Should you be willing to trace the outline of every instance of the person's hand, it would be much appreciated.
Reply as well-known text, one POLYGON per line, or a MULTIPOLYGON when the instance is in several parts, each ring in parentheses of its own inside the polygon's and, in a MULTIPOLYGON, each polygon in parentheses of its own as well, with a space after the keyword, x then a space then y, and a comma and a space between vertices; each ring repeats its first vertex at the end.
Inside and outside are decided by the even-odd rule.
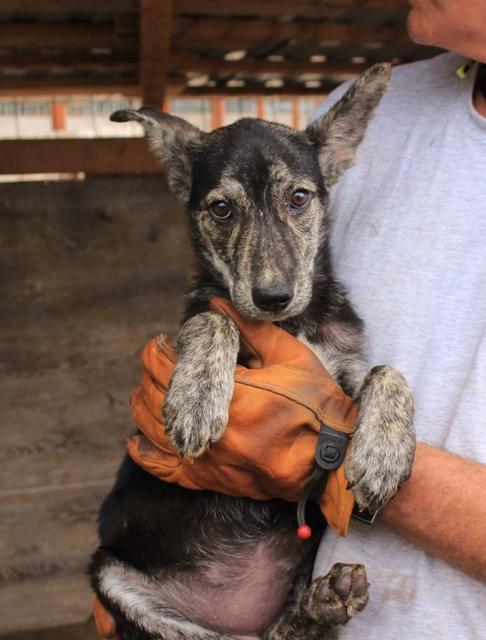
MULTIPOLYGON (((174 345, 163 334, 148 342, 141 355, 144 368, 141 383, 132 395, 131 402, 134 419, 141 432, 128 440, 127 446, 130 457, 148 472, 166 482, 175 483, 192 490, 206 489, 229 495, 264 500, 276 498, 297 502, 314 469, 317 436, 322 423, 347 434, 352 433, 357 415, 357 408, 330 376, 313 352, 288 333, 269 322, 244 320, 226 299, 213 298, 210 310, 230 316, 239 328, 241 353, 245 356, 248 367, 236 366, 234 391, 229 413, 229 421, 223 437, 201 456, 194 460, 184 458, 172 448, 162 422, 162 407, 176 360, 174 345)), ((321 509, 330 526, 341 535, 346 535, 354 500, 347 488, 342 466, 329 474, 324 493, 320 500, 321 509)))

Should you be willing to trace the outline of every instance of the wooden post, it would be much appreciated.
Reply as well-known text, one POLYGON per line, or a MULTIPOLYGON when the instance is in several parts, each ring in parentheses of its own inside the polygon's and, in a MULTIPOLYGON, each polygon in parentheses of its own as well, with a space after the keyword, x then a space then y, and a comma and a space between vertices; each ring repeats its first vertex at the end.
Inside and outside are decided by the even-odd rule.
POLYGON ((173 0, 140 0, 140 39, 140 80, 142 99, 142 103, 162 110, 166 89, 166 79, 169 61, 169 50, 171 31, 173 0))
POLYGON ((299 98, 295 97, 293 98, 292 99, 292 127, 297 130, 299 129, 300 123, 300 102, 299 98))
POLYGON ((225 99, 219 96, 217 96, 212 98, 211 103, 211 128, 212 130, 220 127, 224 125, 225 106, 225 99))
POLYGON ((256 98, 257 104, 257 118, 261 119, 265 119, 265 100, 263 96, 259 96, 256 98))
POLYGON ((52 129, 55 131, 62 131, 66 130, 66 114, 65 105, 61 103, 57 102, 52 102, 51 107, 51 115, 52 129))

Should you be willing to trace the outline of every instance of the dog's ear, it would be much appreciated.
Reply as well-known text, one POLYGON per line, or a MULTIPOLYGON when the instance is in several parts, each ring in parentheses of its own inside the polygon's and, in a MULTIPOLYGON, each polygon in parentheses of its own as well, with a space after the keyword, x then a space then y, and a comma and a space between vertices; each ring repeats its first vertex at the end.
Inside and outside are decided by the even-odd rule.
POLYGON ((330 186, 336 182, 345 170, 354 164, 356 150, 363 138, 368 124, 375 109, 386 90, 389 82, 391 68, 389 64, 376 64, 360 76, 335 105, 326 113, 310 124, 304 132, 308 140, 318 148, 320 166, 326 185, 330 186))
POLYGON ((169 187, 174 196, 187 203, 191 189, 192 153, 207 134, 197 128, 181 118, 160 112, 150 107, 143 107, 139 110, 127 109, 118 110, 111 114, 110 120, 117 122, 137 121, 142 125, 149 140, 151 150, 166 167, 167 176, 169 187))

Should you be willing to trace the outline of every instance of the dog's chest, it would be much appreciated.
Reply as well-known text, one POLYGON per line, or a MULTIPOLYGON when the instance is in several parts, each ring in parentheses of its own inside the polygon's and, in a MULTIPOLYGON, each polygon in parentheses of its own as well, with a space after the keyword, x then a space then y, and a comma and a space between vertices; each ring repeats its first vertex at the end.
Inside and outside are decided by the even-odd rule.
POLYGON ((307 347, 315 354, 331 376, 336 379, 337 379, 342 367, 342 355, 337 352, 335 347, 328 343, 322 342, 310 342, 302 332, 296 336, 299 341, 307 347))

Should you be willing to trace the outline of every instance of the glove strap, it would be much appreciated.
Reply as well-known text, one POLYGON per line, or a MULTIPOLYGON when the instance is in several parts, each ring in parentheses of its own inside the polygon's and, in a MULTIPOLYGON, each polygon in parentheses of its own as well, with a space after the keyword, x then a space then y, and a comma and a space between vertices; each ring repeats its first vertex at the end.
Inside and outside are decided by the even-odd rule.
POLYGON ((336 469, 343 463, 347 447, 349 443, 349 435, 345 433, 332 428, 326 425, 322 424, 320 430, 316 448, 315 459, 318 466, 322 469, 328 471, 336 469))
POLYGON ((315 456, 316 465, 309 481, 300 494, 297 509, 297 517, 298 523, 297 536, 302 539, 306 539, 312 536, 312 529, 305 523, 305 511, 307 502, 315 490, 319 487, 319 495, 324 490, 327 480, 329 471, 336 469, 343 463, 347 447, 349 443, 349 435, 322 423, 316 447, 315 456))

